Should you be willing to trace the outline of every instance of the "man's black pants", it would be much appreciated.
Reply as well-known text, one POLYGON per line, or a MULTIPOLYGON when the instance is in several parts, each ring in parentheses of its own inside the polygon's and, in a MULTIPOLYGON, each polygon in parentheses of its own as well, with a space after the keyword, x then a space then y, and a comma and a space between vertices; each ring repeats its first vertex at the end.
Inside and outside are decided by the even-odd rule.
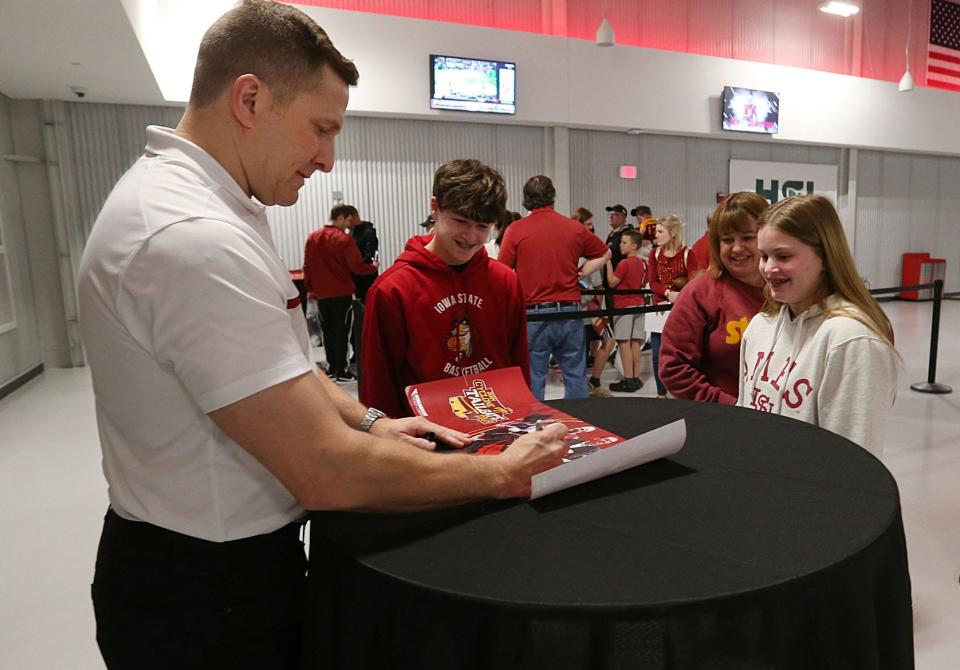
POLYGON ((347 314, 352 302, 352 295, 317 300, 318 311, 320 315, 324 349, 331 375, 341 375, 345 372, 347 365, 347 351, 348 339, 347 314))
POLYGON ((97 628, 97 642, 109 670, 268 669, 299 669, 301 657, 306 560, 298 522, 269 534, 223 543, 209 542, 147 524, 125 520, 110 510, 106 515, 98 551, 92 592, 97 628))

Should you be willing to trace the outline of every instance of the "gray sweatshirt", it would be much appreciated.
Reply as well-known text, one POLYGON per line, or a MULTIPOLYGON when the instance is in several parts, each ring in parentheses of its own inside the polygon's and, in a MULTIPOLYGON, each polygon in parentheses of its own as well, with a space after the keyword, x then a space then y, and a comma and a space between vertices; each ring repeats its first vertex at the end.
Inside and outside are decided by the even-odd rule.
MULTIPOLYGON (((800 419, 839 434, 862 446, 878 457, 882 455, 882 435, 887 413, 894 400, 900 361, 899 356, 877 333, 856 318, 843 315, 828 316, 815 304, 794 319, 785 305, 775 317, 760 313, 751 321, 742 338, 740 353, 740 377, 738 405, 800 419)), ((848 314, 861 314, 857 307, 832 294, 826 301, 829 311, 842 310, 848 314)))

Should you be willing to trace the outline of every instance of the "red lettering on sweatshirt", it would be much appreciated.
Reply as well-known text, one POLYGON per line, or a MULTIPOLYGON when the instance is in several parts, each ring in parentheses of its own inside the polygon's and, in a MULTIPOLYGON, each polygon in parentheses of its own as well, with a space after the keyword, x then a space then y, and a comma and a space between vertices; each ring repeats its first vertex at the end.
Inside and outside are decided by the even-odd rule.
POLYGON ((793 386, 793 398, 791 398, 789 389, 784 395, 784 402, 792 409, 796 409, 800 407, 804 401, 812 392, 813 388, 811 383, 808 379, 804 378, 796 381, 793 386), (805 392, 801 392, 801 387, 805 387, 805 392))
POLYGON ((773 402, 769 395, 762 392, 761 389, 754 387, 751 400, 751 407, 752 407, 760 411, 768 412, 769 413, 773 411, 773 402))
MULTIPOLYGON (((761 381, 765 382, 769 382, 769 370, 770 364, 775 353, 774 351, 771 351, 766 354, 766 360, 761 378, 761 381)), ((761 358, 763 355, 761 353, 761 358)))
MULTIPOLYGON (((793 372, 797 365, 796 361, 792 361, 787 357, 786 362, 775 379, 769 378, 769 367, 775 352, 771 351, 766 353, 762 352, 758 353, 753 369, 753 373, 747 378, 748 371, 746 361, 744 363, 743 377, 747 381, 753 381, 761 367, 763 368, 762 374, 759 381, 769 383, 775 391, 773 398, 781 391, 781 383, 788 374, 793 372)), ((783 391, 782 396, 784 403, 791 409, 798 409, 812 393, 813 387, 809 379, 804 378, 794 381, 791 387, 783 391)), ((771 396, 755 386, 752 391, 750 406, 758 410, 769 412, 774 411, 774 402, 771 396)))
POLYGON ((764 359, 764 353, 760 351, 757 355, 756 363, 754 365, 753 371, 749 378, 751 382, 756 376, 758 370, 764 359))
POLYGON ((791 363, 789 355, 783 368, 775 380, 771 381, 771 385, 778 391, 780 390, 779 382, 784 376, 787 372, 788 368, 791 373, 796 366, 796 362, 791 363))

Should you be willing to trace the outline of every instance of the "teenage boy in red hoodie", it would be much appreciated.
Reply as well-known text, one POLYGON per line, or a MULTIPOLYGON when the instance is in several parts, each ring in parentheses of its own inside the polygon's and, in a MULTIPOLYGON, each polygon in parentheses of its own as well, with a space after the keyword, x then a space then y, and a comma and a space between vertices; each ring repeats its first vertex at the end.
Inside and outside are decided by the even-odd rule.
POLYGON ((491 227, 505 209, 506 187, 500 172, 476 160, 455 160, 440 166, 435 175, 430 209, 436 224, 432 235, 413 236, 395 263, 373 285, 367 295, 361 352, 361 381, 359 395, 361 402, 395 417, 411 415, 404 392, 407 385, 518 365, 529 385, 529 363, 523 294, 517 277, 511 269, 489 258, 484 249, 491 227))

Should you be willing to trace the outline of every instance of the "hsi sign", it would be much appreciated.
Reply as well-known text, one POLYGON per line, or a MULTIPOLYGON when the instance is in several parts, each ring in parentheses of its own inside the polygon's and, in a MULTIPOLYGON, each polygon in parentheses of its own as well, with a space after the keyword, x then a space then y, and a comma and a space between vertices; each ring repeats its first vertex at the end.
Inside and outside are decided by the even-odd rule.
POLYGON ((837 203, 837 167, 832 165, 730 160, 729 192, 748 191, 756 192, 768 200, 771 204, 792 196, 817 193, 825 196, 837 203))
POLYGON ((757 178, 754 191, 768 200, 771 204, 776 202, 781 198, 789 198, 797 195, 814 194, 815 182, 811 181, 785 181, 780 189, 780 181, 772 178, 768 189, 764 180, 757 178))

